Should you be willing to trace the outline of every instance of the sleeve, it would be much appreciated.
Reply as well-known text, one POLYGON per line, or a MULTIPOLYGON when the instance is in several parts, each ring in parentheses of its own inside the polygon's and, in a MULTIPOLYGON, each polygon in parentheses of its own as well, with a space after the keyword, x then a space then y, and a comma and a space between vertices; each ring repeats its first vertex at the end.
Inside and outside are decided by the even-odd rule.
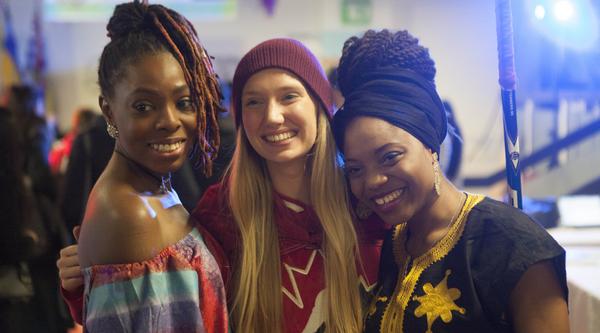
POLYGON ((195 228, 200 232, 207 247, 215 259, 219 267, 223 281, 225 286, 228 286, 229 281, 231 277, 231 268, 227 257, 220 243, 200 224, 196 223, 195 228))
POLYGON ((66 290, 61 287, 60 289, 62 297, 69 309, 69 311, 74 321, 78 323, 78 324, 82 324, 83 299, 83 293, 84 289, 82 285, 81 287, 74 291, 70 292, 66 290))
POLYGON ((238 243, 236 229, 234 222, 228 209, 226 203, 222 184, 216 184, 209 187, 205 192, 193 211, 191 215, 195 222, 195 224, 205 238, 205 242, 213 254, 219 265, 227 289, 231 276, 231 263, 235 262, 235 256, 237 252, 236 244, 238 243))
POLYGON ((479 242, 481 264, 480 269, 479 284, 484 286, 481 298, 488 308, 498 314, 505 312, 508 306, 511 293, 525 272, 534 264, 547 260, 551 261, 566 298, 568 294, 566 280, 565 257, 565 251, 545 230, 525 214, 518 210, 500 203, 498 203, 482 221, 485 229, 479 242))

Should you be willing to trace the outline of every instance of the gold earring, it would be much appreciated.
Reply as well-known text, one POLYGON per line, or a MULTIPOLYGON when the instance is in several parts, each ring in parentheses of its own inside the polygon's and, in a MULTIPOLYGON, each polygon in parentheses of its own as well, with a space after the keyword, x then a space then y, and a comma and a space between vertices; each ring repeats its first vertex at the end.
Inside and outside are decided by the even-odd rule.
POLYGON ((438 160, 438 156, 437 152, 434 152, 433 155, 434 162, 433 162, 434 182, 434 189, 437 195, 439 196, 441 192, 440 193, 441 178, 440 165, 438 160))
POLYGON ((119 136, 119 132, 117 128, 113 125, 109 123, 107 123, 107 131, 109 135, 110 136, 114 139, 115 139, 119 136))

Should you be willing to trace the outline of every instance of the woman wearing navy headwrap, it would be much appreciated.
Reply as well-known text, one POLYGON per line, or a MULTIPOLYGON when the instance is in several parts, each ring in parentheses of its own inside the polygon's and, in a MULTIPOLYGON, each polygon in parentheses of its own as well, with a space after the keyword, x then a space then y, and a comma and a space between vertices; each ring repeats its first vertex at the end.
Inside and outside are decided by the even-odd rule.
POLYGON ((345 99, 344 107, 334 116, 334 134, 345 161, 345 169, 352 192, 358 201, 372 210, 387 223, 395 226, 384 244, 380 267, 379 284, 365 319, 365 332, 568 332, 567 293, 564 262, 566 253, 546 232, 521 211, 483 196, 459 191, 441 173, 438 160, 441 144, 448 130, 446 114, 434 84, 435 68, 427 50, 418 44, 417 40, 405 31, 394 33, 385 30, 380 32, 368 31, 362 38, 352 37, 345 43, 338 71, 340 88, 345 99))

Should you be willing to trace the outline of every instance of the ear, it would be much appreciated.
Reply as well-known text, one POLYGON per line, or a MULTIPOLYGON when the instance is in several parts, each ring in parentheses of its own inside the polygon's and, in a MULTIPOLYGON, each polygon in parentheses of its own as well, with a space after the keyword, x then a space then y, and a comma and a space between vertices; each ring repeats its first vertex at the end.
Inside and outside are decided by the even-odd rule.
POLYGON ((111 124, 114 124, 114 118, 112 114, 112 110, 110 108, 108 101, 104 96, 100 95, 98 99, 99 106, 107 122, 111 124))
POLYGON ((428 156, 431 160, 431 164, 433 165, 435 161, 434 152, 431 148, 429 148, 426 146, 424 146, 428 156))

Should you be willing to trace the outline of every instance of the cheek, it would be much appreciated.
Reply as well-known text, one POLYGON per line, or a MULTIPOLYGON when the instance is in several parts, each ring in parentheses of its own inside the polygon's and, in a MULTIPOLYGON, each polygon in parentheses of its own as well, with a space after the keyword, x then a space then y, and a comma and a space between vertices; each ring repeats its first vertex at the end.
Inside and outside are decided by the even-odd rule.
POLYGON ((257 129, 259 120, 257 116, 256 115, 249 112, 245 112, 242 117, 242 125, 245 132, 247 136, 251 141, 254 136, 257 131, 257 129))
POLYGON ((360 199, 361 197, 362 188, 361 183, 359 180, 355 179, 350 179, 349 181, 350 189, 352 193, 356 198, 360 199))
POLYGON ((311 140, 313 145, 316 139, 317 133, 317 119, 316 114, 311 116, 311 112, 307 109, 302 109, 300 110, 295 110, 295 112, 288 117, 291 121, 293 123, 300 127, 305 134, 307 138, 311 140))
POLYGON ((413 173, 414 177, 412 177, 413 181, 420 191, 426 192, 430 188, 433 186, 433 173, 429 165, 424 165, 413 173))

